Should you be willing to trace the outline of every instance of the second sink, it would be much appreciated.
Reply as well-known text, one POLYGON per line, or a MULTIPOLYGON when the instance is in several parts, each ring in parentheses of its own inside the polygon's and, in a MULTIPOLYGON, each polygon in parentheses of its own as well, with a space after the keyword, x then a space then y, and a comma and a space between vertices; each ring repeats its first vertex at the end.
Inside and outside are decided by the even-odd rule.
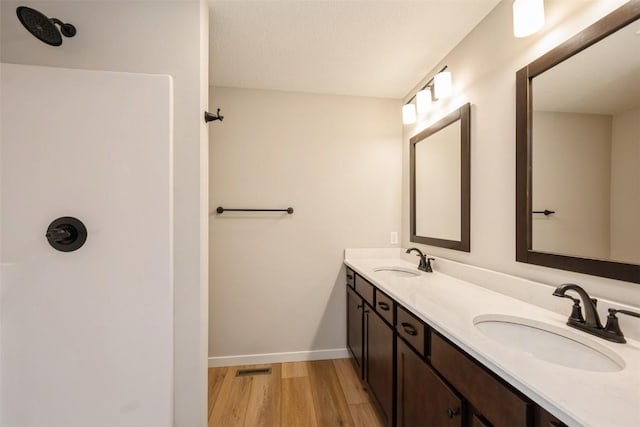
POLYGON ((485 335, 507 347, 528 353, 538 359, 569 368, 600 372, 613 372, 622 370, 625 366, 624 360, 608 348, 588 338, 564 329, 548 324, 530 319, 504 315, 489 314, 476 317, 473 321, 474 325, 485 335))
POLYGON ((382 267, 374 268, 373 271, 379 273, 392 277, 401 278, 408 278, 420 276, 421 274, 420 272, 414 269, 406 268, 404 267, 391 266, 387 267, 382 267))

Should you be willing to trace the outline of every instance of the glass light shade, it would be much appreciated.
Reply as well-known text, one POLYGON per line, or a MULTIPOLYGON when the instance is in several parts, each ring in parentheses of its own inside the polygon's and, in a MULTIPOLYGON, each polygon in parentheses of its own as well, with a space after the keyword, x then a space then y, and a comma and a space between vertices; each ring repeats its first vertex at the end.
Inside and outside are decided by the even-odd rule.
POLYGON ((451 73, 447 71, 442 71, 434 76, 434 90, 435 98, 438 99, 444 98, 451 95, 452 91, 452 86, 451 73))
POLYGON ((513 5, 513 26, 514 36, 519 38, 528 36, 534 33, 543 27, 545 22, 544 11, 544 0, 514 0, 513 5))
POLYGON ((430 87, 417 92, 416 97, 416 108, 418 113, 424 113, 428 112, 431 108, 432 104, 432 96, 430 87))
POLYGON ((415 106, 413 103, 409 103, 402 106, 402 112, 403 124, 412 124, 416 122, 416 111, 415 106))

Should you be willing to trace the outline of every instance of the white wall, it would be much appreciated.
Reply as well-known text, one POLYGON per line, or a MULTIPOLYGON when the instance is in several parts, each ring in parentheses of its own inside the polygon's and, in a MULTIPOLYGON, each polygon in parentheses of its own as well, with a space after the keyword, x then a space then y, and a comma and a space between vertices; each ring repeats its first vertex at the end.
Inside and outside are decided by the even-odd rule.
POLYGON ((174 234, 175 372, 175 425, 188 427, 206 425, 206 399, 207 283, 206 252, 208 235, 205 221, 207 208, 206 127, 202 119, 208 85, 206 74, 208 65, 204 43, 208 36, 206 0, 159 1, 30 1, 29 5, 48 15, 73 23, 77 28, 77 35, 56 48, 43 44, 28 33, 16 19, 15 8, 23 3, 3 0, 0 6, 0 60, 4 62, 62 67, 134 72, 171 75, 174 80, 174 234))
POLYGON ((638 221, 640 215, 640 109, 636 109, 613 116, 611 168, 611 181, 612 185, 611 198, 611 257, 622 262, 640 263, 640 225, 638 221))
MULTIPOLYGON (((388 247, 390 232, 400 230, 401 194, 401 126, 399 120, 400 101, 395 100, 213 87, 211 93, 211 110, 221 107, 225 122, 211 124, 211 211, 220 206, 231 208, 295 208, 294 215, 271 213, 211 215, 210 234, 210 355, 212 364, 248 362, 256 359, 223 357, 271 353, 295 352, 294 359, 345 355, 345 301, 343 251, 345 247, 388 247)), ((276 360, 287 356, 281 354, 264 360, 276 360)))
POLYGON ((6 184, 1 188, 2 212, 0 307, 0 426, 39 426, 170 427, 173 423, 173 362, 172 173, 172 84, 170 76, 76 70, 6 64, 0 64, 2 75, 1 119, 2 181, 6 184), (44 237, 48 224, 61 216, 78 217, 88 229, 87 242, 75 252, 63 253, 52 249, 44 237))
MULTIPOLYGON (((515 262, 515 72, 625 2, 624 0, 570 2, 559 0, 546 0, 545 5, 547 21, 544 29, 536 35, 522 39, 513 38, 511 0, 504 0, 451 52, 433 69, 438 71, 445 63, 453 74, 454 96, 438 105, 434 112, 420 118, 417 124, 404 127, 403 184, 403 246, 421 246, 409 242, 409 169, 408 164, 409 138, 442 116, 466 102, 472 103, 471 120, 471 253, 465 253, 433 247, 424 247, 429 253, 554 285, 571 281, 581 284, 596 297, 605 297, 640 307, 639 285, 515 262)), ((422 87, 423 81, 415 87, 422 87)))
POLYGON ((532 248, 538 251, 606 260, 610 258, 610 196, 612 116, 606 115, 534 111, 532 132, 535 139, 532 151, 532 210, 552 210, 557 213, 549 216, 534 213, 532 225, 532 248))

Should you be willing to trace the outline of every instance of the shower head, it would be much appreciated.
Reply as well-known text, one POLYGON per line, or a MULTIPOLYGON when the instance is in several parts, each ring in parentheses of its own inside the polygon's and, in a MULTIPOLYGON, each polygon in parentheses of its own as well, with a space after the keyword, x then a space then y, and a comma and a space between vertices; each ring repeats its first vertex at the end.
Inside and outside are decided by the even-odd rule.
POLYGON ((48 18, 40 12, 34 9, 20 5, 16 10, 17 15, 19 20, 26 29, 38 39, 47 44, 54 46, 60 46, 63 40, 61 34, 67 37, 73 37, 76 33, 76 29, 72 24, 64 23, 58 19, 54 18, 48 18), (56 24, 60 26, 60 31, 56 26, 56 24))

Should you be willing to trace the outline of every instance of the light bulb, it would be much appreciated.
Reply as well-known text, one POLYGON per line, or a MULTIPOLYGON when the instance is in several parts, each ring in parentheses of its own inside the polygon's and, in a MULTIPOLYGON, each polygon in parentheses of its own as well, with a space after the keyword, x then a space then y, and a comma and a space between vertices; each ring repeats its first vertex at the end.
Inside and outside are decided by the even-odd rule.
POLYGON ((413 103, 409 103, 402 106, 402 112, 403 124, 412 124, 416 122, 416 111, 415 106, 413 103))
POLYGON ((544 14, 544 0, 514 0, 513 5, 513 28, 514 36, 520 38, 528 36, 536 32, 544 26, 545 19, 544 14))
POLYGON ((416 108, 418 113, 424 113, 428 112, 431 108, 432 104, 432 96, 430 87, 417 92, 416 97, 416 108))
POLYGON ((434 76, 434 90, 435 98, 438 99, 444 98, 452 94, 452 86, 451 73, 447 71, 442 71, 434 76))

